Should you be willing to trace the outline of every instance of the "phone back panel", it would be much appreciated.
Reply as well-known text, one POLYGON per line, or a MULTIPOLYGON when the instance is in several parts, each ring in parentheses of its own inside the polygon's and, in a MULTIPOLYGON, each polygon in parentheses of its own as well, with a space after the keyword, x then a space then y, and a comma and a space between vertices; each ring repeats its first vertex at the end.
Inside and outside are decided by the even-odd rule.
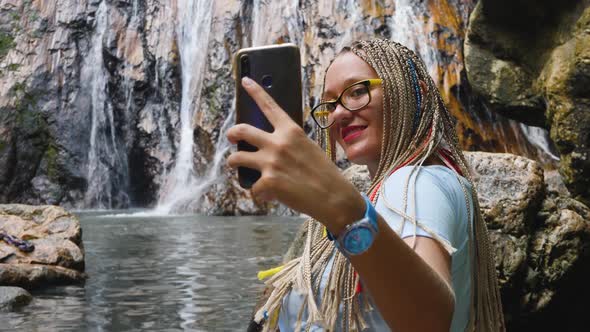
MULTIPOLYGON (((241 49, 236 55, 234 61, 236 84, 236 123, 246 123, 271 133, 274 129, 254 101, 241 86, 241 77, 247 76, 254 80, 270 94, 277 103, 298 125, 302 127, 302 119, 301 66, 299 49, 293 44, 276 45, 241 49), (250 63, 244 76, 244 65, 242 59, 245 55, 250 63)), ((240 185, 245 188, 250 188, 261 175, 258 171, 246 168, 240 166, 238 173, 240 185)), ((238 142, 238 151, 257 151, 255 147, 245 142, 238 142)))

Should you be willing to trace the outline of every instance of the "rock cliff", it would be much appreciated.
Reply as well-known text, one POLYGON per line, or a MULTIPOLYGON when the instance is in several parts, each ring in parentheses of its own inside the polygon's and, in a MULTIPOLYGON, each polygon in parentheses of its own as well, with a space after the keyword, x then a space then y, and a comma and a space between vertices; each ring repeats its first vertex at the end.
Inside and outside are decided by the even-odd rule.
POLYGON ((465 42, 465 64, 469 80, 473 88, 496 111, 524 123, 547 128, 560 156, 559 171, 566 185, 575 197, 585 202, 590 202, 590 162, 588 158, 590 138, 590 118, 588 82, 590 78, 590 1, 566 1, 562 2, 542 1, 489 1, 483 0, 478 3, 471 16, 465 42))
MULTIPOLYGON (((513 124, 465 104, 468 91, 464 86, 462 44, 467 18, 475 3, 471 1, 382 2, 325 1, 275 2, 227 0, 219 1, 202 0, 196 1, 126 0, 78 1, 0 0, 0 201, 34 204, 52 204, 80 208, 110 208, 166 206, 175 210, 221 214, 265 213, 272 208, 251 202, 249 194, 237 186, 234 172, 223 167, 224 156, 230 148, 222 133, 233 121, 233 84, 231 56, 241 47, 292 41, 302 48, 305 108, 306 115, 319 96, 324 71, 338 49, 355 39, 376 36, 395 39, 417 50, 425 60, 439 85, 452 112, 459 120, 458 129, 464 147, 517 152, 528 145, 513 124), (174 202, 180 196, 186 196, 182 202, 174 202)), ((305 128, 313 136, 313 128, 310 121, 305 128)))

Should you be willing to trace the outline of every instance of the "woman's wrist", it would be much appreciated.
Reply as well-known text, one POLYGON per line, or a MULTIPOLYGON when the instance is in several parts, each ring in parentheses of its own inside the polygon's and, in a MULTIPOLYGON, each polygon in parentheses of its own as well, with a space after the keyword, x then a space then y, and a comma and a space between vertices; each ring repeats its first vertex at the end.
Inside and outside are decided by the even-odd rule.
POLYGON ((342 196, 338 197, 341 201, 333 203, 335 205, 329 210, 333 211, 330 216, 326 217, 326 221, 323 223, 330 232, 336 237, 350 224, 363 218, 366 210, 366 204, 364 199, 360 193, 355 190, 354 193, 346 197, 342 196))

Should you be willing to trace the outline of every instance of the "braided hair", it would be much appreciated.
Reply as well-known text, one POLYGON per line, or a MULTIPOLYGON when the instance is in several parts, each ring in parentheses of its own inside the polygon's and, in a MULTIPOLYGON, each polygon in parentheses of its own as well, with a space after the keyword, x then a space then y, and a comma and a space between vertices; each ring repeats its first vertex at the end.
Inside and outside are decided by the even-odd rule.
MULTIPOLYGON (((379 164, 367 193, 375 204, 377 196, 383 196, 383 182, 396 170, 405 165, 421 166, 427 158, 443 154, 456 171, 464 193, 469 217, 473 215, 473 225, 469 224, 469 252, 471 260, 471 304, 469 321, 466 331, 478 331, 493 332, 505 330, 501 303, 493 255, 486 225, 481 214, 475 189, 469 190, 459 175, 463 176, 474 188, 465 159, 458 143, 454 120, 446 108, 442 98, 424 63, 415 53, 399 43, 383 39, 372 39, 354 43, 339 53, 352 52, 372 67, 383 82, 383 132, 379 164), (419 85, 421 80, 427 88, 422 95, 419 85), (474 204, 471 210, 470 201, 474 204)), ((304 295, 304 302, 299 312, 296 330, 301 330, 303 312, 308 311, 307 328, 313 323, 321 324, 328 330, 335 330, 339 317, 342 329, 356 331, 368 327, 363 315, 364 311, 373 310, 367 300, 360 301, 356 287, 360 278, 346 257, 340 253, 325 235, 324 226, 312 219, 306 221, 307 233, 303 254, 285 264, 282 270, 270 278, 266 283, 272 290, 271 295, 255 315, 255 322, 267 321, 263 331, 274 331, 277 321, 270 318, 280 310, 283 298, 293 289, 304 295), (331 268, 325 288, 320 294, 320 280, 331 261, 331 268), (322 301, 318 304, 315 300, 321 294, 322 301), (340 307, 344 310, 339 316, 340 307)), ((318 129, 318 143, 326 149, 328 155, 335 160, 334 140, 330 138, 328 130, 318 129)), ((409 181, 413 172, 420 172, 420 167, 414 167, 406 183, 402 212, 387 206, 402 216, 403 224, 407 219, 416 225, 416 218, 405 214, 409 181)))

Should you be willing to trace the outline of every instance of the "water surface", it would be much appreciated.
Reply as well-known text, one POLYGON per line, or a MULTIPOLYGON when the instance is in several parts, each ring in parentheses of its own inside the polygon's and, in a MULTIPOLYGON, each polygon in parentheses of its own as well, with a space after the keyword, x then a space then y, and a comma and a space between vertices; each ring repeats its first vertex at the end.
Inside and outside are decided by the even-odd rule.
POLYGON ((254 303, 262 284, 256 280, 256 271, 277 265, 302 221, 302 218, 282 217, 208 217, 204 216, 158 217, 115 215, 106 216, 102 213, 80 213, 86 257, 86 271, 89 277, 84 286, 55 287, 34 293, 34 302, 17 312, 1 314, 0 330, 19 331, 143 331, 147 330, 170 331, 245 331, 254 303))

